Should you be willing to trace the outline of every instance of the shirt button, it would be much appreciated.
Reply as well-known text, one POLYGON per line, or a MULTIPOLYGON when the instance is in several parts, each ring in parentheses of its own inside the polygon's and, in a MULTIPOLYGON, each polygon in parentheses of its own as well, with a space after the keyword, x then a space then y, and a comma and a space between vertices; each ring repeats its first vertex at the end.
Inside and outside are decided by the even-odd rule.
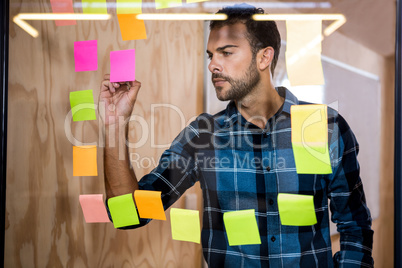
POLYGON ((270 166, 267 166, 266 169, 268 172, 271 170, 270 166))
POLYGON ((270 206, 271 205, 275 204, 274 203, 274 202, 271 198, 269 201, 270 206))
POLYGON ((276 239, 273 235, 271 238, 272 243, 273 242, 277 241, 276 240, 276 239))

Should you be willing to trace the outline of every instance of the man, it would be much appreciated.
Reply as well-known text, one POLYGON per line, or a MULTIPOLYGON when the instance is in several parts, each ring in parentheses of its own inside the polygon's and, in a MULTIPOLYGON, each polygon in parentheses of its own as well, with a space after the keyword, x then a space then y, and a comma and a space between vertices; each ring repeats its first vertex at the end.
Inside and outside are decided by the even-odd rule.
MULTIPOLYGON (((275 88, 272 79, 280 48, 280 36, 274 21, 258 22, 252 20, 252 14, 262 14, 264 10, 243 4, 222 9, 217 13, 227 13, 227 21, 215 21, 210 24, 211 31, 207 47, 207 53, 210 59, 209 68, 218 99, 231 100, 226 109, 215 115, 203 114, 185 128, 162 155, 159 164, 151 173, 144 176, 138 183, 128 159, 119 161, 119 149, 108 145, 114 140, 109 133, 126 131, 119 117, 128 118, 131 114, 140 86, 139 81, 130 82, 130 89, 123 83, 111 83, 107 75, 101 86, 100 102, 106 102, 106 114, 103 120, 106 127, 105 168, 105 185, 108 198, 133 192, 138 189, 162 191, 162 199, 165 210, 198 180, 202 188, 204 202, 203 227, 201 236, 204 256, 210 267, 334 267, 373 267, 371 253, 372 243, 371 216, 366 204, 357 161, 358 145, 352 132, 344 119, 333 110, 328 109, 328 138, 331 157, 332 174, 327 175, 307 174, 297 174, 291 145, 290 106, 304 104, 284 87, 275 88), (261 245, 229 246, 223 220, 223 213, 254 208, 261 239, 261 245), (314 202, 317 224, 309 226, 286 226, 281 224, 277 202, 278 193, 288 193, 314 196, 314 202), (341 235, 341 251, 332 256, 329 228, 328 197, 333 219, 341 235)), ((140 227, 150 220, 141 220, 140 227)))

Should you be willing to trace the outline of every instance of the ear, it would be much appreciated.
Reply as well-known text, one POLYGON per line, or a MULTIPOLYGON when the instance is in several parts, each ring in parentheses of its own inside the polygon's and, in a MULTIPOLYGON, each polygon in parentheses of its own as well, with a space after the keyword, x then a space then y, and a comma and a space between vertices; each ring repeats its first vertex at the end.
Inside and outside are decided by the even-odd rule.
POLYGON ((260 50, 258 53, 258 66, 261 71, 263 71, 267 69, 267 67, 270 71, 270 67, 274 56, 274 50, 273 48, 269 46, 260 50))

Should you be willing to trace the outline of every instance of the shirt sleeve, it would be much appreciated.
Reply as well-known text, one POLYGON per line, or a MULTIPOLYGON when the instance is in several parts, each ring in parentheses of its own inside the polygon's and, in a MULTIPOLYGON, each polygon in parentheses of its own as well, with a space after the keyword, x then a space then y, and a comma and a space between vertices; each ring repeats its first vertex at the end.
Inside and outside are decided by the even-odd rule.
MULTIPOLYGON (((195 184, 198 179, 198 168, 194 156, 194 151, 196 140, 199 136, 199 133, 197 129, 197 121, 193 121, 191 124, 181 131, 179 135, 173 141, 169 149, 165 150, 161 156, 158 165, 148 174, 142 177, 138 183, 140 191, 141 190, 161 191, 161 198, 165 210, 167 209, 184 194, 185 191, 195 184)), ((132 229, 141 227, 147 224, 152 220, 148 219, 144 219, 140 218, 140 224, 131 226, 123 227, 119 229, 132 229)), ((112 220, 106 201, 106 205, 110 220, 112 220)))
POLYGON ((330 150, 332 162, 333 173, 329 176, 328 193, 330 201, 330 207, 332 214, 331 220, 337 225, 337 229, 340 234, 340 251, 334 255, 334 263, 335 267, 351 268, 354 267, 373 267, 372 251, 373 233, 371 226, 372 219, 369 210, 367 206, 362 182, 359 174, 360 170, 359 164, 357 158, 359 146, 353 133, 345 120, 338 114, 329 125, 333 126, 330 146, 330 150))

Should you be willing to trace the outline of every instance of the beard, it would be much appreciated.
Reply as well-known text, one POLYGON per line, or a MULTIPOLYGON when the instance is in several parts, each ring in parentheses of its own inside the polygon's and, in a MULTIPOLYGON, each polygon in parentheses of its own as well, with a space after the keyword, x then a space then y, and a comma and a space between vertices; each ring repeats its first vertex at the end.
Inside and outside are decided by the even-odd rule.
POLYGON ((217 93, 224 89, 220 86, 215 87, 217 98, 221 101, 233 100, 238 101, 242 99, 251 92, 254 91, 253 90, 261 80, 260 74, 257 69, 256 64, 256 60, 254 56, 253 59, 248 68, 245 74, 242 78, 238 79, 231 78, 231 77, 220 74, 214 73, 212 75, 212 79, 219 78, 224 79, 232 86, 228 90, 226 95, 221 95, 217 93))

